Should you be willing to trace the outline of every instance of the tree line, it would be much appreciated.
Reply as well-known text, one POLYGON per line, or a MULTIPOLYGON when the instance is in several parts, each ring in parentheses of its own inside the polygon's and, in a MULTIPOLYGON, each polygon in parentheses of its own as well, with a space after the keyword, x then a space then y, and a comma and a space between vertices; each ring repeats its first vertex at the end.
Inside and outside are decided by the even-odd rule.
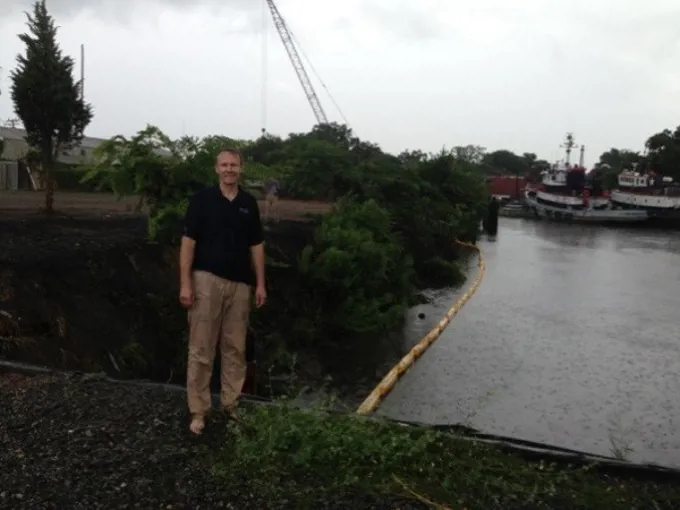
POLYGON ((680 125, 673 130, 665 129, 652 135, 647 139, 644 145, 644 151, 635 151, 626 149, 612 148, 601 155, 595 167, 596 174, 600 176, 605 187, 615 187, 617 183, 617 177, 624 170, 634 170, 642 172, 653 171, 664 176, 673 178, 676 182, 680 181, 680 125))

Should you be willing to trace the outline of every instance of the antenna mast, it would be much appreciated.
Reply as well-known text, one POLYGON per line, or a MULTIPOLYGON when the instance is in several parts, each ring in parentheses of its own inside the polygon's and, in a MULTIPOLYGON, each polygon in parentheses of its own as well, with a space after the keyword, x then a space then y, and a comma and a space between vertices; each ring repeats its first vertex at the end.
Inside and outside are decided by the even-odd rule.
POLYGON ((564 144, 561 145, 561 147, 566 149, 566 157, 565 162, 568 166, 570 162, 571 151, 576 145, 573 135, 570 131, 566 136, 564 144))

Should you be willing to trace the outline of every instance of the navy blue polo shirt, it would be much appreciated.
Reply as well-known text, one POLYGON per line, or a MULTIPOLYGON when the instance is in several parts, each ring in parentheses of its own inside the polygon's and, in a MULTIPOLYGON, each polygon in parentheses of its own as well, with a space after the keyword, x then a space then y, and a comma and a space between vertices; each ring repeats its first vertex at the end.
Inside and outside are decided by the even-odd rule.
POLYGON ((255 285, 255 276, 251 261, 250 247, 263 242, 264 237, 258 204, 254 196, 244 190, 239 186, 237 194, 232 201, 225 197, 217 185, 202 190, 195 194, 188 207, 185 218, 184 235, 196 241, 192 270, 205 270, 223 279, 255 285))

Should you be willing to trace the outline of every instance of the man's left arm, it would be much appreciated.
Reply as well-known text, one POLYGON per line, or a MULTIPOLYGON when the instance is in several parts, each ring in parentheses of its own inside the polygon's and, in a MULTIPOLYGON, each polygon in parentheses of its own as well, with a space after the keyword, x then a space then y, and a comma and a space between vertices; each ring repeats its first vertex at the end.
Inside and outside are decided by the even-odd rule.
POLYGON ((252 220, 250 238, 250 252, 256 279, 256 300, 258 307, 265 303, 262 301, 266 298, 265 273, 265 264, 264 233, 260 215, 259 206, 255 200, 252 220), (259 296, 262 295, 262 300, 259 296))
POLYGON ((265 257, 264 244, 262 241, 261 243, 254 245, 250 247, 252 261, 253 263, 256 279, 256 286, 265 288, 265 257))

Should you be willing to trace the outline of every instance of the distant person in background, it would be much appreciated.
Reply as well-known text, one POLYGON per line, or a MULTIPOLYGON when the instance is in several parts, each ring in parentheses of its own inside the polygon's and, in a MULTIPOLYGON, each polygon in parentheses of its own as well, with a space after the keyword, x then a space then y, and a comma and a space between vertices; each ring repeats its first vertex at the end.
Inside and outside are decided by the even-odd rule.
POLYGON ((268 220, 272 219, 278 223, 278 202, 279 198, 280 184, 278 180, 274 178, 271 178, 266 181, 265 186, 266 197, 265 200, 265 219, 268 220))
POLYGON ((498 220, 500 204, 496 198, 492 196, 490 203, 489 203, 487 216, 485 224, 485 229, 489 237, 494 237, 497 235, 498 227, 498 220))

